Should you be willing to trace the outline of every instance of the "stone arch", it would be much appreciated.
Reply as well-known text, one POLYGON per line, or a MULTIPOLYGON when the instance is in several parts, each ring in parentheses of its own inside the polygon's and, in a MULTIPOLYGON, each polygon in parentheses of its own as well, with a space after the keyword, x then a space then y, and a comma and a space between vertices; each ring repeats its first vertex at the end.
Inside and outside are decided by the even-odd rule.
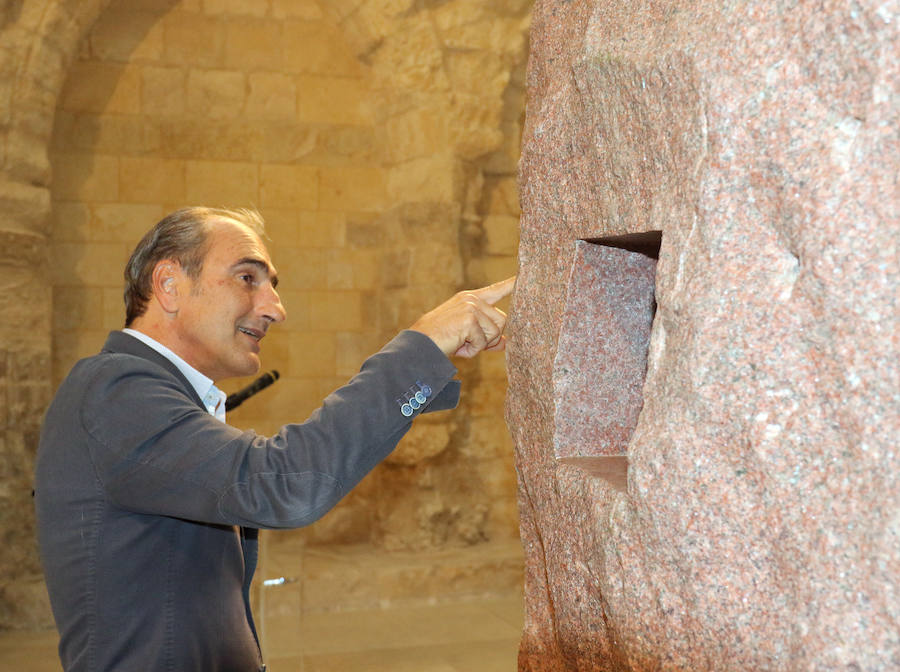
POLYGON ((48 145, 58 95, 68 66, 81 38, 108 0, 20 2, 7 3, 2 16, 0 79, 4 84, 0 99, 3 177, 0 181, 0 202, 6 215, 0 231, 0 267, 4 277, 0 311, 0 396, 4 397, 4 419, 0 440, 0 458, 5 468, 0 475, 3 485, 0 497, 0 529, 11 542, 4 545, 0 562, 0 627, 24 627, 49 623, 49 614, 36 553, 31 500, 31 474, 40 421, 50 395, 50 322, 51 306, 47 252, 47 223, 50 215, 48 145))
MULTIPOLYGON (((4 182, 28 184, 35 189, 48 189, 50 176, 46 150, 52 128, 56 102, 69 65, 82 37, 110 0, 64 1, 47 0, 42 3, 17 2, 7 6, 0 40, 5 56, 2 67, 7 97, 2 102, 5 141, 3 154, 4 182)), ((27 205, 41 201, 39 197, 24 190, 17 192, 8 194, 13 203, 23 204, 13 212, 24 214, 41 211, 27 205)), ((30 229, 40 229, 40 217, 32 217, 30 229)))

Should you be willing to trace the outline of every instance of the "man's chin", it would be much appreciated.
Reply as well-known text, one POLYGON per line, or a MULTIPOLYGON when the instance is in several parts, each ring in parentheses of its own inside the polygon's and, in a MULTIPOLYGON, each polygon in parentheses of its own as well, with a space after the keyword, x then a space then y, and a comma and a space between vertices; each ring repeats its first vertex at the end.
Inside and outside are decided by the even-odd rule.
POLYGON ((248 376, 257 374, 260 370, 261 366, 261 363, 257 355, 252 355, 250 359, 247 363, 245 372, 240 375, 248 376))
POLYGON ((227 374, 216 379, 216 382, 227 379, 245 377, 254 375, 258 373, 261 367, 260 361, 258 357, 254 356, 239 363, 235 363, 227 374))

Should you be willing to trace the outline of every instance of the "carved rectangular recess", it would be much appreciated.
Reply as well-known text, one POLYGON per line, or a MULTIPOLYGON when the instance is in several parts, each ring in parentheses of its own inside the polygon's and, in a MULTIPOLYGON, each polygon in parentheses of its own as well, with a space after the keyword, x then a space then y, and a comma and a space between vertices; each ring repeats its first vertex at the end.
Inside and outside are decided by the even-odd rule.
POLYGON ((605 479, 616 489, 624 490, 627 479, 627 449, 642 407, 642 391, 646 372, 651 327, 655 312, 655 274, 661 241, 661 231, 638 233, 576 241, 553 373, 555 411, 554 442, 555 455, 562 462, 579 467, 593 476, 605 479))

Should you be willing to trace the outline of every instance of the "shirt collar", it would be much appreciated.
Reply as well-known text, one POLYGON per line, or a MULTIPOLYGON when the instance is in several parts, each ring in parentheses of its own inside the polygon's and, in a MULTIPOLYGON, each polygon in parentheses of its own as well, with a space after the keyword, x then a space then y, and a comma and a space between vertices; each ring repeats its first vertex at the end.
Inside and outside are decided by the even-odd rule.
POLYGON ((186 378, 198 395, 202 399, 207 411, 218 419, 224 422, 225 418, 225 405, 226 395, 214 385, 214 381, 193 367, 167 347, 142 332, 126 327, 122 331, 139 340, 171 361, 186 378))

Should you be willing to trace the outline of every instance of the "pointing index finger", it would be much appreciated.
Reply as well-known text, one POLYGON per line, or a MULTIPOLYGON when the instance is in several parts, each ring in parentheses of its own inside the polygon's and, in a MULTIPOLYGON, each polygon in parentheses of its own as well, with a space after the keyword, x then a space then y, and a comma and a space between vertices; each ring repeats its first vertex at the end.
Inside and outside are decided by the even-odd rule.
POLYGON ((477 296, 488 304, 492 305, 512 293, 517 276, 513 276, 504 280, 473 291, 477 296))

